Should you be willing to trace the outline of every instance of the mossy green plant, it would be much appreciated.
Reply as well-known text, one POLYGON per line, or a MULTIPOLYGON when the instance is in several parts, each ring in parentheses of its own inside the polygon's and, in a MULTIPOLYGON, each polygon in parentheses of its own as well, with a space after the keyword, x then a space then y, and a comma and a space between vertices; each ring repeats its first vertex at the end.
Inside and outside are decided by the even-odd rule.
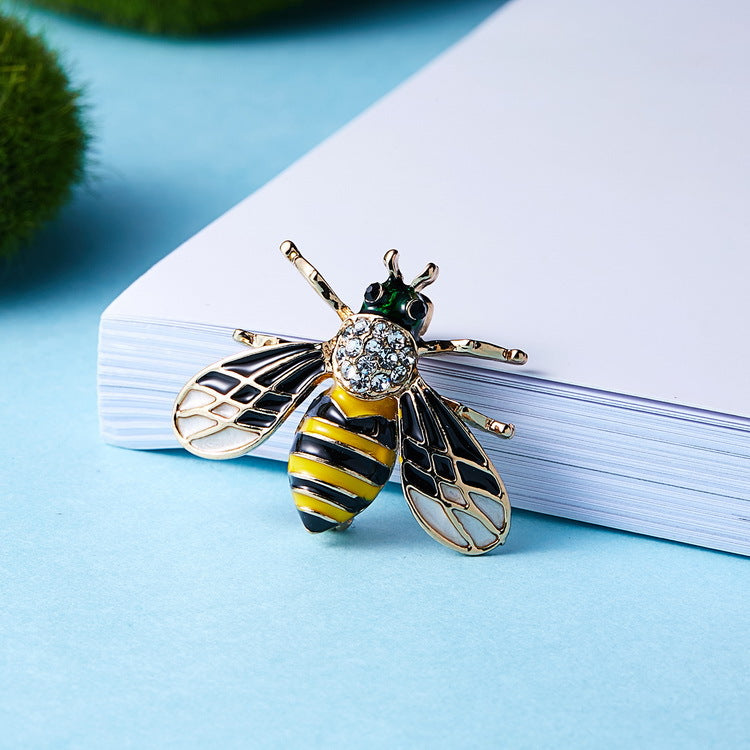
POLYGON ((265 22, 285 11, 320 2, 320 0, 33 0, 39 5, 59 11, 78 15, 111 25, 125 27, 156 34, 185 35, 207 34, 242 28, 265 22))
POLYGON ((0 14, 0 256, 10 256, 44 223, 54 215, 70 196, 72 186, 82 178, 84 156, 87 139, 83 123, 79 91, 73 88, 55 53, 49 49, 42 38, 29 32, 17 19, 0 14))

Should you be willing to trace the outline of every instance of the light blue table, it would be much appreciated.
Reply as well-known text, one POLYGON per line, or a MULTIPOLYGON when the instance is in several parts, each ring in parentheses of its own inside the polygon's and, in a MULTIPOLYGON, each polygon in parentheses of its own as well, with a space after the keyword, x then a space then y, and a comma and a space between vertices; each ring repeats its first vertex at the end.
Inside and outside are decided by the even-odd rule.
POLYGON ((213 464, 173 452, 137 453, 107 447, 98 438, 95 396, 96 335, 99 312, 114 295, 171 248, 274 175, 490 13, 495 2, 472 2, 392 3, 317 22, 211 41, 179 42, 143 38, 35 13, 31 18, 65 54, 76 80, 85 82, 94 133, 89 183, 4 283, 0 303, 2 435, 0 449, 0 746, 7 748, 307 748, 330 747, 371 748, 750 748, 750 565, 746 559, 519 512, 508 544, 499 555, 469 560, 441 549, 418 530, 398 492, 390 488, 349 534, 319 538, 305 535, 289 501, 283 466, 255 460, 213 464))

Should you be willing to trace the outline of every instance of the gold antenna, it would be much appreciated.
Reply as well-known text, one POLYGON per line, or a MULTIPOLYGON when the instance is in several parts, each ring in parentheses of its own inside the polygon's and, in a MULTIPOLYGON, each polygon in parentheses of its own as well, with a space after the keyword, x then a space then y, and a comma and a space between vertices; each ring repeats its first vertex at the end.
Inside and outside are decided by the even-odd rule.
POLYGON ((342 320, 351 316, 353 312, 336 294, 323 277, 311 263, 304 258, 292 241, 286 239, 279 248, 284 255, 306 279, 317 293, 338 315, 342 320))
POLYGON ((429 262, 423 272, 416 277, 411 284, 411 287, 416 291, 420 291, 425 287, 433 283, 438 278, 439 269, 437 265, 429 262))
POLYGON ((401 280, 402 275, 398 265, 398 258, 399 252, 395 249, 389 249, 384 256, 383 261, 390 275, 401 280))

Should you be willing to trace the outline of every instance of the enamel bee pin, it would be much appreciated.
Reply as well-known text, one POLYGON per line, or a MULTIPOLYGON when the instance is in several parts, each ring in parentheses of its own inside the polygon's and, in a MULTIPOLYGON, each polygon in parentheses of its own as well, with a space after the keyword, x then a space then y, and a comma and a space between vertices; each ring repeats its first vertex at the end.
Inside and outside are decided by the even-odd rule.
POLYGON ((417 358, 445 353, 472 355, 522 366, 527 360, 526 353, 475 340, 423 340, 434 305, 421 291, 438 277, 438 267, 431 263, 408 285, 401 276, 397 250, 389 250, 384 258, 389 277, 366 288, 361 310, 354 314, 289 240, 280 249, 343 321, 334 338, 318 343, 299 343, 240 329, 233 338, 253 351, 221 360, 197 374, 179 393, 174 407, 173 426, 181 445, 198 456, 215 459, 235 458, 257 448, 327 378, 334 383, 313 400, 295 434, 288 465, 292 495, 305 527, 312 533, 344 528, 374 500, 389 478, 398 454, 400 458, 402 488, 410 509, 424 530, 442 544, 467 555, 480 555, 505 542, 509 529, 511 507, 501 478, 463 421, 503 438, 512 438, 514 427, 485 416, 471 408, 437 394, 419 375, 417 358))

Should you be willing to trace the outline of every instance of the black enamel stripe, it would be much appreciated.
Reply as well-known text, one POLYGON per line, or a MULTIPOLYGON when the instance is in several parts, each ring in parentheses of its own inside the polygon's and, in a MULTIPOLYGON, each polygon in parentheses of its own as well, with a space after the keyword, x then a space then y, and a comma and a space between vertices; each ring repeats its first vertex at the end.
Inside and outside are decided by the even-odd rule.
POLYGON ((438 476, 450 482, 455 482, 456 475, 453 462, 447 455, 433 454, 432 460, 435 472, 438 476))
POLYGON ((244 376, 248 376, 277 359, 288 356, 295 353, 307 350, 310 352, 315 345, 307 343, 300 344, 292 344, 275 347, 262 348, 252 353, 237 358, 226 363, 224 368, 244 376))
POLYGON ((271 426, 277 421, 280 413, 291 403, 291 397, 277 394, 271 391, 266 391, 253 403, 251 407, 244 410, 235 418, 235 423, 244 426, 266 428, 271 426))
POLYGON ((304 352, 283 360, 261 373, 255 375, 254 379, 259 385, 269 387, 274 385, 278 381, 284 379, 287 374, 296 371, 298 368, 303 369, 306 363, 312 359, 314 364, 318 365, 318 360, 321 360, 319 352, 304 352))
POLYGON ((430 456, 425 449, 413 442, 412 438, 406 437, 402 442, 401 447, 401 451, 403 459, 412 463, 424 470, 429 471, 431 467, 430 456))
POLYGON ((271 391, 266 391, 257 399, 253 405, 253 407, 259 409, 275 413, 278 413, 289 404, 291 400, 290 396, 278 394, 271 391))
POLYGON ((226 394, 233 388, 240 384, 240 380, 224 373, 216 371, 212 371, 200 377, 196 382, 199 384, 212 389, 222 394, 226 394))
POLYGON ((295 394, 302 390, 310 380, 324 371, 324 364, 322 356, 318 355, 313 361, 293 372, 279 382, 276 386, 276 390, 290 394, 295 394))
POLYGON ((366 456, 352 448, 331 442, 314 435, 309 435, 301 431, 296 436, 292 446, 292 452, 311 456, 334 468, 355 474, 366 479, 374 485, 384 485, 391 473, 391 469, 370 456, 366 456))
POLYGON ((338 522, 329 520, 317 515, 298 509, 299 514, 306 529, 313 533, 320 533, 334 528, 340 524, 338 522))
POLYGON ((247 409, 235 418, 235 423, 243 426, 250 427, 266 428, 272 426, 276 421, 278 416, 255 411, 252 409, 247 409))
POLYGON ((428 474, 422 471, 410 463, 405 462, 402 466, 402 474, 405 485, 412 486, 426 495, 433 498, 438 498, 439 494, 434 479, 428 474))
MULTIPOLYGON (((296 386, 291 393, 277 392, 278 386, 274 388, 259 389, 249 384, 242 385, 232 397, 238 403, 247 404, 248 408, 241 411, 234 420, 237 425, 254 428, 267 429, 278 423, 282 415, 294 406, 295 394, 310 384, 312 378, 324 369, 324 363, 318 350, 313 352, 305 351, 299 356, 292 358, 292 363, 297 362, 297 369, 292 373, 297 379, 296 386)), ((290 362, 286 360, 271 370, 278 370, 282 376, 289 372, 290 362)), ((269 373, 265 373, 258 380, 259 384, 269 373)))
POLYGON ((348 421, 346 417, 332 400, 329 394, 326 392, 317 397, 312 403, 308 409, 307 416, 314 417, 320 417, 340 427, 346 427, 348 421))
POLYGON ((458 460, 457 465, 458 471, 464 483, 483 490, 493 495, 498 495, 501 493, 500 488, 494 476, 488 471, 458 460))
MULTIPOLYGON (((456 415, 450 411, 438 396, 430 390, 426 390, 424 395, 433 413, 437 416, 446 435, 452 451, 455 456, 468 459, 482 466, 487 466, 487 461, 483 453, 478 450, 467 428, 462 425, 456 415)), ((422 414, 423 420, 426 415, 422 414)))
POLYGON ((424 437, 416 415, 412 398, 411 393, 405 392, 400 399, 400 403, 402 414, 402 418, 401 425, 403 433, 411 438, 418 443, 424 443, 424 437))
POLYGON ((347 418, 346 428, 355 433, 373 439, 385 447, 395 451, 396 447, 396 421, 388 419, 379 415, 372 415, 363 417, 347 418))
MULTIPOLYGON (((425 401, 421 390, 416 390, 414 393, 416 408, 420 418, 425 436, 425 441, 431 452, 437 451, 444 452, 446 448, 442 433, 433 415, 433 411, 436 407, 434 401, 439 399, 432 399, 429 407, 425 401)), ((440 415, 443 426, 445 426, 444 414, 440 413, 446 409, 441 401, 440 403, 443 409, 437 412, 440 415)), ((425 395, 428 397, 433 396, 432 392, 427 390, 425 395)))
POLYGON ((233 393, 232 398, 234 401, 245 404, 250 403, 260 392, 261 390, 248 384, 246 384, 233 393))
POLYGON ((293 474, 290 477, 290 485, 293 490, 309 491, 312 495, 325 501, 333 504, 351 513, 358 513, 368 507, 371 502, 359 497, 353 497, 341 491, 326 483, 307 477, 298 476, 293 474))
POLYGON ((318 417, 358 435, 372 439, 390 450, 396 450, 396 421, 384 417, 380 415, 370 415, 359 417, 347 417, 333 400, 327 392, 322 394, 313 401, 308 410, 307 417, 318 417))

